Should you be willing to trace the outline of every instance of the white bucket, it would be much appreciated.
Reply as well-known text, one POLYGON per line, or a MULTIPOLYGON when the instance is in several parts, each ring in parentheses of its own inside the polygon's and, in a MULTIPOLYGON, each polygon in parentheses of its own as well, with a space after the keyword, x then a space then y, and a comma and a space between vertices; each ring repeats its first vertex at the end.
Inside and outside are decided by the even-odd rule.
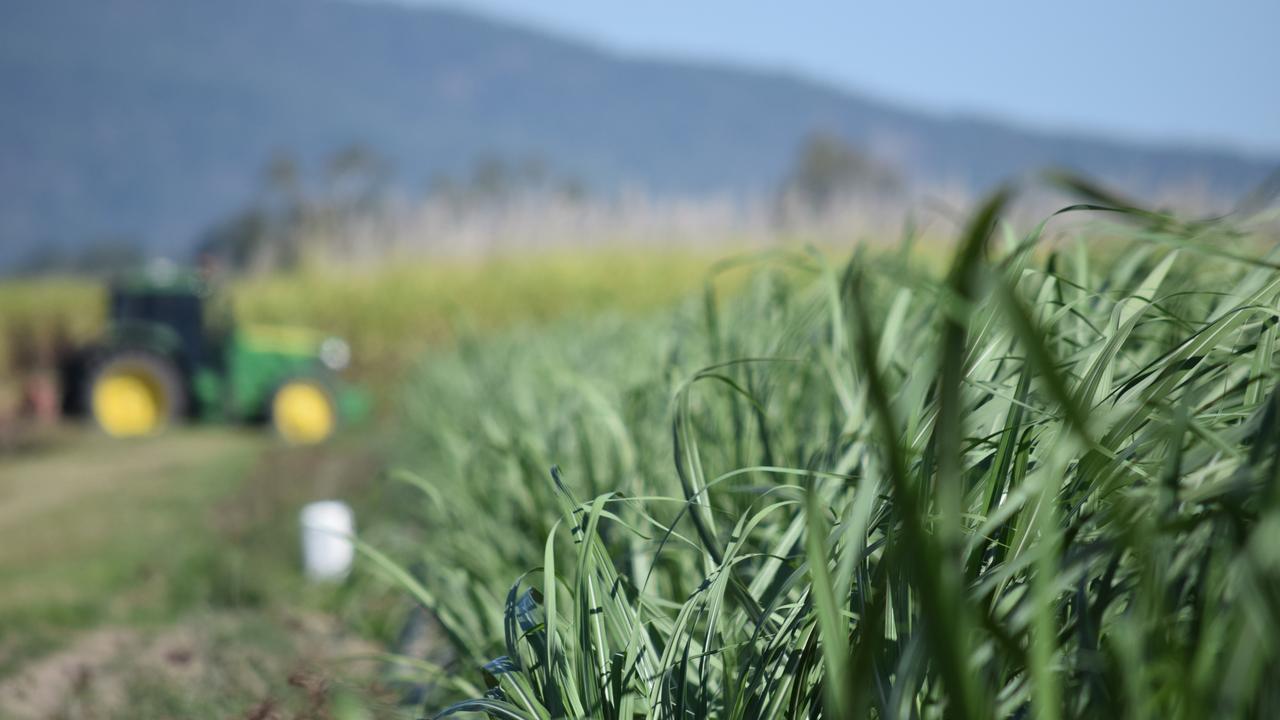
POLYGON ((300 514, 302 552, 305 572, 308 578, 318 581, 337 581, 346 577, 352 565, 355 550, 352 538, 355 532, 354 516, 350 506, 340 501, 321 501, 311 503, 303 507, 300 514))

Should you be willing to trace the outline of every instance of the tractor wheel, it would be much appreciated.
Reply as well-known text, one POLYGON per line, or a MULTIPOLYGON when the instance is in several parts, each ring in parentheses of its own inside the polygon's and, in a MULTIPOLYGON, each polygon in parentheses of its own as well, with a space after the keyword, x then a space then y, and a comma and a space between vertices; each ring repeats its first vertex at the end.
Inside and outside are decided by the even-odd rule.
POLYGON ((180 373, 173 363, 159 356, 144 351, 120 351, 107 356, 94 367, 88 386, 88 407, 95 422, 105 433, 114 437, 136 437, 155 434, 182 416, 186 409, 187 397, 180 373))
POLYGON ((317 380, 306 378, 297 378, 286 381, 275 391, 270 404, 270 420, 277 434, 288 443, 294 445, 314 445, 329 439, 335 432, 338 422, 336 407, 329 390, 317 380))

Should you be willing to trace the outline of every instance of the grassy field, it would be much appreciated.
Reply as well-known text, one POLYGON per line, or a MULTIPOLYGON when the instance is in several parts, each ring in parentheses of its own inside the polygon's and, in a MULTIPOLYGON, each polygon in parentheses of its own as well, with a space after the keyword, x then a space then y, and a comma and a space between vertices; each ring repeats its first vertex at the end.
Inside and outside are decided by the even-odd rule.
POLYGON ((0 600, 4 627, 37 626, 45 621, 72 626, 133 619, 119 615, 164 615, 173 604, 167 594, 189 584, 189 580, 174 582, 172 588, 157 587, 153 580, 191 563, 191 556, 208 544, 205 509, 237 491, 238 478, 248 473, 261 450, 261 440, 230 433, 189 433, 155 442, 121 444, 96 435, 53 441, 68 447, 5 461, 3 490, 6 501, 0 511, 0 531, 7 540, 0 549, 0 580, 8 590, 0 600), (149 568, 159 554, 167 566, 149 568), (165 553, 156 553, 162 542, 165 553))
MULTIPOLYGON (((372 682, 385 668, 349 672, 349 685, 321 693, 344 637, 364 651, 390 646, 411 599, 432 610, 449 650, 405 664, 425 688, 427 710, 507 718, 770 717, 1264 717, 1278 713, 1280 567, 1274 549, 1280 524, 1277 321, 1280 316, 1280 260, 1274 238, 1244 217, 1199 223, 1117 206, 1120 223, 1067 233, 1009 228, 994 200, 960 237, 950 266, 905 246, 833 259, 828 253, 789 249, 713 264, 688 256, 554 258, 257 279, 232 288, 241 318, 322 326, 352 337, 366 377, 381 378, 396 401, 392 421, 320 451, 288 451, 241 432, 184 433, 153 444, 113 446, 81 438, 55 451, 5 459, 0 478, 21 512, 0 511, 1 579, 0 626, 0 665, 13 679, 53 674, 62 714, 80 718, 103 697, 124 697, 110 712, 228 715, 324 703, 389 714, 372 682), (334 494, 361 498, 363 571, 339 592, 314 592, 296 578, 291 515, 305 498, 334 494), (135 657, 122 670, 76 658, 115 657, 135 657), (184 685, 182 657, 202 659, 184 685)), ((0 700, 18 697, 6 678, 0 700)))
POLYGON ((307 587, 298 573, 296 511, 303 502, 320 497, 365 498, 379 470, 367 437, 316 450, 289 450, 252 431, 188 430, 137 442, 119 442, 69 427, 45 441, 48 445, 0 461, 0 718, 240 717, 267 706, 281 713, 301 713, 313 706, 328 712, 360 703, 342 717, 391 716, 374 687, 378 667, 349 663, 343 656, 378 652, 377 632, 343 610, 342 589, 307 587))
POLYGON ((237 284, 234 291, 238 316, 250 322, 300 323, 328 329, 351 339, 361 366, 377 372, 403 368, 430 349, 450 346, 459 335, 480 334, 515 325, 540 325, 552 319, 608 311, 635 313, 669 304, 699 286, 713 260, 709 257, 673 252, 654 253, 597 251, 568 254, 517 256, 472 261, 456 260, 433 264, 413 263, 376 268, 363 272, 318 269, 289 276, 270 276, 237 284))
POLYGON ((1280 252, 1243 217, 1199 224, 1117 206, 1122 223, 1070 238, 1015 233, 997 221, 998 201, 974 218, 943 277, 895 254, 857 254, 842 264, 798 252, 763 258, 744 292, 712 293, 672 315, 643 319, 608 317, 470 342, 419 369, 404 421, 417 440, 399 475, 398 519, 366 535, 385 574, 436 612, 458 654, 429 709, 511 718, 580 717, 1266 717, 1280 712, 1274 677, 1280 670, 1280 567, 1274 551, 1280 519, 1276 321, 1280 314, 1280 252))
MULTIPOLYGON (((408 604, 397 598, 371 605, 352 605, 348 590, 317 591, 302 584, 297 572, 295 512, 309 498, 338 496, 378 509, 376 481, 392 440, 384 419, 320 451, 282 448, 257 429, 190 429, 135 443, 118 443, 74 426, 34 434, 34 440, 0 460, 0 717, 103 717, 148 716, 219 717, 248 713, 264 703, 278 703, 275 713, 303 712, 315 698, 296 673, 315 673, 319 684, 345 674, 336 658, 350 649, 376 652, 398 631, 408 604)), ((463 338, 481 337, 499 328, 535 328, 556 318, 583 317, 606 311, 629 317, 642 314, 699 285, 708 262, 687 255, 636 256, 604 254, 371 269, 356 274, 322 270, 235 282, 230 288, 239 316, 247 321, 312 325, 349 336, 357 353, 356 377, 391 397, 402 371, 425 353, 433 357, 463 338)), ((103 290, 88 280, 56 279, 0 283, 0 336, 42 347, 90 339, 101 329, 103 290)), ((350 677, 365 685, 383 676, 364 667, 350 677)), ((384 697, 364 687, 363 701, 381 703, 384 697)), ((327 712, 342 695, 324 694, 327 712)), ((384 403, 387 416, 396 413, 396 404, 384 403)))

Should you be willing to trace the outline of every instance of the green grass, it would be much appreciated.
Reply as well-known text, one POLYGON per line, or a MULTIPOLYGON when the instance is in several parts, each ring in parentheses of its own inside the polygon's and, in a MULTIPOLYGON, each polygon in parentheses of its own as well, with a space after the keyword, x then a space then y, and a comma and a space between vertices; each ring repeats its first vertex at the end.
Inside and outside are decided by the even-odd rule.
POLYGON ((1017 236, 999 221, 999 197, 975 216, 944 279, 922 270, 903 255, 859 253, 838 266, 813 253, 766 257, 745 291, 725 295, 710 287, 704 301, 665 318, 600 320, 471 343, 424 363, 406 403, 415 451, 402 474, 401 522, 367 534, 369 555, 439 616, 459 654, 448 686, 431 704, 472 696, 444 710, 511 718, 562 717, 1268 717, 1280 713, 1276 638, 1280 625, 1280 413, 1275 348, 1280 301, 1280 253, 1239 218, 1198 224, 1125 208, 1118 226, 1079 234, 1110 238, 1100 251, 1084 239, 1017 236), (383 553, 418 565, 402 572, 383 553))
POLYGON ((347 610, 347 586, 319 587, 305 583, 299 571, 297 513, 303 502, 324 497, 346 497, 363 509, 377 471, 378 444, 368 436, 345 437, 323 448, 285 448, 254 429, 176 429, 160 437, 129 442, 113 440, 81 428, 62 428, 41 446, 0 459, 0 641, 0 718, 240 717, 265 704, 288 717, 329 712, 333 717, 393 717, 396 711, 367 690, 380 668, 349 663, 343 655, 375 653, 380 635, 389 632, 362 620, 363 609, 347 610), (367 714, 339 713, 339 706, 356 703, 358 685, 367 714), (312 689, 296 686, 299 671, 308 675, 312 689))
POLYGON ((354 349, 353 373, 359 378, 377 383, 389 396, 397 393, 405 371, 425 352, 449 347, 461 336, 485 335, 499 329, 519 326, 536 327, 567 316, 584 316, 607 310, 636 315, 671 303, 697 286, 712 261, 696 255, 675 252, 643 253, 604 250, 571 254, 518 255, 480 260, 462 260, 393 262, 362 271, 322 267, 292 275, 272 276, 243 282, 234 287, 237 315, 251 322, 298 324, 321 328, 347 338, 354 349))
POLYGON ((233 494, 263 450, 263 439, 232 433, 182 433, 176 436, 131 443, 113 442, 104 437, 62 438, 63 451, 5 459, 0 487, 9 499, 0 515, 0 581, 7 589, 0 599, 0 626, 13 630, 48 622, 69 627, 163 615, 167 617, 173 608, 168 594, 188 591, 189 583, 169 582, 204 546, 213 544, 214 531, 207 510, 233 494), (168 552, 158 555, 155 548, 163 543, 168 552))

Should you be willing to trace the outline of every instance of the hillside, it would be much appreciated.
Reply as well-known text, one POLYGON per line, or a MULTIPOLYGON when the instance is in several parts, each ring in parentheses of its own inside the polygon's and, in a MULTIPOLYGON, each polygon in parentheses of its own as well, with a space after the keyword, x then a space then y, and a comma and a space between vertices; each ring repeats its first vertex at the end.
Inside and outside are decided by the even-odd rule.
POLYGON ((797 77, 731 68, 633 58, 452 10, 337 0, 0 0, 0 216, 0 264, 46 242, 80 243, 106 235, 133 234, 158 249, 186 248, 199 230, 252 197, 263 166, 274 151, 286 150, 311 161, 357 141, 392 161, 398 182, 419 189, 434 175, 458 171, 485 153, 542 158, 601 193, 627 186, 664 194, 761 193, 776 186, 803 135, 819 128, 838 133, 919 181, 985 186, 1029 168, 1063 163, 1141 191, 1162 183, 1189 183, 1220 193, 1240 193, 1262 178, 1273 163, 1220 152, 1172 147, 1139 147, 1100 139, 1031 132, 980 120, 929 116, 882 104, 797 77))

